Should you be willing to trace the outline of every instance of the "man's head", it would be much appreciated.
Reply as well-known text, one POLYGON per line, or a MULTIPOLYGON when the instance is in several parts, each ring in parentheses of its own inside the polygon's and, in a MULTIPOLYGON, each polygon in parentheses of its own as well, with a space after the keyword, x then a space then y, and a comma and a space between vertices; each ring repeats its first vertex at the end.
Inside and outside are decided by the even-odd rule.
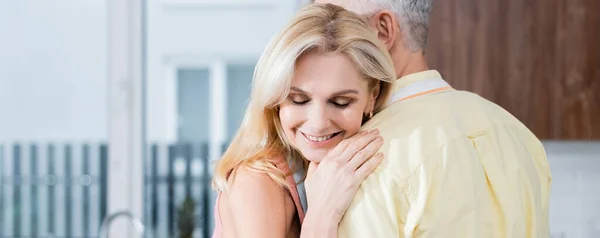
POLYGON ((426 68, 423 55, 427 40, 429 24, 429 18, 432 8, 434 0, 315 0, 315 3, 331 3, 345 8, 367 18, 371 26, 377 31, 378 37, 386 46, 392 57, 398 76, 402 76, 417 71, 421 71, 423 66, 426 68))

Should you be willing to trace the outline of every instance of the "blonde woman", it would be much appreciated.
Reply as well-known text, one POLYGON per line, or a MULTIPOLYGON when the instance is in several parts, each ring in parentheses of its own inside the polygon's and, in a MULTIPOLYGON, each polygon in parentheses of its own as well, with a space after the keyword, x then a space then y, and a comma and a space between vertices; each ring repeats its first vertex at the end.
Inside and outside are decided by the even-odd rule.
POLYGON ((359 132, 362 123, 383 107, 390 90, 390 82, 395 81, 395 73, 389 55, 375 34, 361 18, 337 6, 313 4, 303 8, 287 27, 272 40, 259 61, 255 72, 251 97, 242 125, 215 170, 214 183, 219 192, 215 210, 216 228, 213 237, 337 237, 337 227, 360 184, 382 160, 383 155, 376 153, 384 142, 377 131, 359 132), (305 217, 292 174, 305 168, 308 172, 305 183, 309 209, 305 217))

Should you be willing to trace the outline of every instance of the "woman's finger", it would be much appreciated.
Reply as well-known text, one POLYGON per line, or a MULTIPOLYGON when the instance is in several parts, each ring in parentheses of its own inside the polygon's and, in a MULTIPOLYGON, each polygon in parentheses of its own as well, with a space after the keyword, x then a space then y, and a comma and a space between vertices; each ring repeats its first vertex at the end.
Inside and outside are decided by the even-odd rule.
POLYGON ((381 136, 377 136, 374 140, 370 142, 367 146, 355 154, 352 158, 347 165, 348 167, 351 171, 355 171, 364 163, 376 154, 379 150, 383 144, 383 139, 381 136))
POLYGON ((349 161, 361 150, 362 150, 370 143, 378 137, 378 130, 374 130, 372 131, 371 131, 366 135, 359 138, 355 141, 347 146, 345 150, 338 156, 337 157, 338 160, 345 163, 349 161))
POLYGON ((358 168, 355 173, 355 181, 358 183, 362 183, 362 181, 376 169, 378 165, 382 162, 383 158, 384 158, 383 153, 377 153, 376 155, 367 161, 358 168))
POLYGON ((341 142, 328 154, 327 158, 336 158, 342 154, 350 144, 352 144, 357 140, 363 137, 368 134, 368 131, 362 131, 357 134, 352 136, 352 137, 345 139, 341 142))

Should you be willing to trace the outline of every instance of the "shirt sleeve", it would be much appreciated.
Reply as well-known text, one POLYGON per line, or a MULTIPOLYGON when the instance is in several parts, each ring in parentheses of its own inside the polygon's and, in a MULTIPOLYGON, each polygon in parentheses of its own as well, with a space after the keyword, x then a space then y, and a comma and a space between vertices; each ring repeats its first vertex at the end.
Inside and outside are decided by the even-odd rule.
POLYGON ((396 139, 384 139, 385 143, 381 150, 384 154, 385 158, 377 169, 363 181, 358 191, 340 223, 337 236, 342 237, 358 238, 367 237, 404 237, 403 231, 406 223, 406 212, 410 208, 407 193, 407 189, 403 186, 407 183, 397 178, 396 173, 405 174, 409 174, 411 169, 408 165, 409 160, 404 159, 400 160, 397 158, 405 158, 409 152, 405 149, 407 145, 405 141, 401 141, 396 139))
POLYGON ((438 149, 432 151, 422 160, 422 164, 415 170, 407 184, 410 207, 407 211, 407 217, 401 237, 420 237, 424 238, 435 237, 482 237, 485 227, 478 226, 475 212, 480 204, 481 192, 487 189, 486 177, 482 169, 477 152, 468 138, 458 138, 443 145, 438 149))
POLYGON ((465 224, 475 224, 473 215, 478 199, 477 191, 486 185, 472 181, 476 177, 486 176, 479 170, 475 169, 477 165, 477 155, 469 144, 469 139, 459 139, 446 144, 437 149, 420 153, 415 153, 415 148, 406 148, 415 145, 399 142, 391 144, 387 151, 389 156, 380 167, 364 181, 340 224, 338 232, 339 237, 450 237, 475 237, 468 234, 472 229, 463 229, 465 224), (403 163, 393 163, 398 161, 403 163))
POLYGON ((345 215, 340 223, 338 230, 338 237, 360 238, 367 237, 404 237, 402 231, 406 222, 405 217, 401 212, 408 209, 408 202, 405 195, 400 187, 383 171, 375 171, 362 183, 360 188, 345 215))

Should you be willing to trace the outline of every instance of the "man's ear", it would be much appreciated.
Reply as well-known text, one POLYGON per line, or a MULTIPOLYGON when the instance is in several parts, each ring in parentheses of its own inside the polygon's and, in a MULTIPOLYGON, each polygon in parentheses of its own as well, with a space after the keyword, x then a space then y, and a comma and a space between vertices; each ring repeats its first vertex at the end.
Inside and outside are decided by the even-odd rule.
POLYGON ((388 52, 393 46, 400 33, 399 24, 398 20, 395 15, 391 11, 387 10, 383 10, 376 13, 370 18, 369 22, 371 26, 376 30, 377 36, 381 42, 385 45, 388 52))

